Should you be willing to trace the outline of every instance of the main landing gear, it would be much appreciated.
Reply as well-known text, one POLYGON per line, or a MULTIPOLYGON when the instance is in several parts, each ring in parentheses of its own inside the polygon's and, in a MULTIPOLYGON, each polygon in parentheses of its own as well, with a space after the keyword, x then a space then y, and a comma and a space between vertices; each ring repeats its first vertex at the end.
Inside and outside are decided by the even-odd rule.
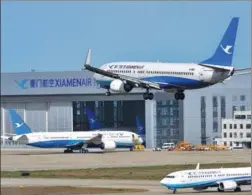
POLYGON ((78 151, 81 153, 88 153, 88 151, 89 150, 82 148, 78 151))
POLYGON ((144 100, 148 100, 149 98, 149 100, 153 100, 154 96, 154 94, 153 93, 149 93, 149 89, 147 89, 146 93, 143 94, 143 96, 144 100))
POLYGON ((64 150, 64 153, 73 153, 73 150, 71 149, 68 149, 64 150))
POLYGON ((110 93, 109 88, 105 94, 107 96, 111 96, 111 91, 110 93))
POLYGON ((174 96, 175 100, 184 100, 185 96, 186 95, 182 92, 184 91, 178 91, 177 94, 176 92, 174 96))

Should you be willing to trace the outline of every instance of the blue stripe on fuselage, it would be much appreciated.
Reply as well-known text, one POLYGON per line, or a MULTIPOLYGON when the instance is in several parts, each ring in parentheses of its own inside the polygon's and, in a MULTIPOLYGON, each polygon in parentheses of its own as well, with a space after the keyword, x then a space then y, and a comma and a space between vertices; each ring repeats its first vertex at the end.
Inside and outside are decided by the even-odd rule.
POLYGON ((167 184, 163 183, 162 185, 170 189, 184 188, 188 188, 201 187, 212 186, 217 185, 217 182, 220 181, 232 180, 236 181, 243 180, 248 180, 252 178, 249 176, 244 176, 242 177, 237 177, 227 178, 211 180, 206 181, 186 183, 174 184, 167 184))
MULTIPOLYGON (((181 77, 167 76, 153 76, 149 77, 139 78, 141 80, 164 83, 165 84, 161 84, 162 89, 163 88, 167 88, 167 89, 172 87, 172 85, 176 86, 180 86, 185 87, 188 89, 197 89, 212 85, 210 83, 204 82, 194 79, 185 78, 181 77)), ((102 88, 108 88, 108 87, 112 81, 113 80, 96 80, 97 84, 98 82, 102 88)))
MULTIPOLYGON (((44 148, 72 148, 68 146, 72 146, 74 149, 74 145, 79 143, 81 142, 85 143, 86 140, 48 140, 46 141, 40 141, 27 144, 28 145, 35 147, 44 148)), ((134 143, 132 142, 115 142, 116 144, 116 148, 130 148, 134 146, 134 143)), ((99 146, 91 144, 89 144, 88 148, 90 147, 94 148, 98 148, 99 146)))

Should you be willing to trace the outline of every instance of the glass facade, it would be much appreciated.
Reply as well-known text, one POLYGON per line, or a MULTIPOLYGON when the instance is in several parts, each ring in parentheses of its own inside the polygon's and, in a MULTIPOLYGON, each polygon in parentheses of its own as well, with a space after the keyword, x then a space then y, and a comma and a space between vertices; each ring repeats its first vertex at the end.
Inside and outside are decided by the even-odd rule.
POLYGON ((129 128, 129 130, 136 132, 136 116, 140 117, 142 124, 145 124, 145 105, 144 101, 89 101, 73 102, 73 131, 89 131, 89 125, 85 111, 85 108, 89 108, 93 112, 94 112, 102 127, 100 128, 111 128, 115 130, 122 128, 129 128))
POLYGON ((220 99, 221 99, 220 103, 221 101, 221 118, 226 118, 226 100, 225 96, 221 96, 220 99))
POLYGON ((218 123, 219 125, 218 120, 218 101, 217 96, 213 96, 212 98, 213 110, 213 114, 212 112, 213 116, 213 133, 217 133, 218 131, 218 123))
POLYGON ((172 142, 177 143, 181 141, 180 128, 180 123, 179 102, 176 100, 164 100, 160 101, 157 101, 156 106, 156 134, 156 145, 157 147, 161 147, 163 143, 168 142, 172 142))
POLYGON ((206 130, 206 100, 205 96, 201 96, 201 108, 200 106, 201 112, 201 144, 205 144, 207 143, 206 130))

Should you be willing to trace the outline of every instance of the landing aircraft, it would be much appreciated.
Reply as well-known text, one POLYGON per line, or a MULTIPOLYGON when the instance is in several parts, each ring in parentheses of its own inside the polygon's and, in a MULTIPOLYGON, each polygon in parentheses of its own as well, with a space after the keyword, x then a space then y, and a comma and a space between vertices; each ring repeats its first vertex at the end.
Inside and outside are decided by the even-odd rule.
POLYGON ((142 144, 143 142, 142 138, 137 134, 133 132, 125 131, 103 131, 69 132, 32 132, 30 128, 23 120, 18 113, 14 110, 10 109, 9 112, 16 135, 1 136, 1 138, 24 144, 35 147, 44 148, 66 148, 63 153, 71 153, 75 150, 79 150, 79 152, 84 153, 88 152, 88 148, 100 148, 105 152, 114 150, 117 148, 127 148, 131 149, 137 144, 142 144))
POLYGON ((187 170, 177 171, 169 174, 159 182, 162 183, 160 184, 172 190, 175 195, 177 189, 184 188, 192 188, 199 191, 204 190, 210 187, 218 187, 218 192, 231 191, 240 192, 241 190, 240 185, 251 185, 251 167, 231 168, 209 169, 199 169, 200 166, 198 162, 195 170, 187 170))
POLYGON ((91 56, 91 51, 89 48, 84 67, 86 69, 95 73, 94 78, 101 88, 107 89, 106 95, 110 97, 111 93, 109 90, 120 93, 129 93, 134 88, 139 88, 146 89, 146 91, 143 95, 143 100, 151 100, 154 98, 154 94, 149 91, 152 90, 162 90, 174 93, 174 98, 177 100, 184 100, 185 96, 184 91, 189 90, 198 89, 211 86, 218 83, 222 83, 233 76, 241 74, 246 74, 252 70, 248 68, 237 69, 232 66, 232 62, 238 25, 239 19, 240 18, 234 17, 231 21, 215 51, 215 53, 209 58, 198 63, 172 63, 150 62, 117 62, 107 63, 98 68, 92 66, 90 62, 91 56))

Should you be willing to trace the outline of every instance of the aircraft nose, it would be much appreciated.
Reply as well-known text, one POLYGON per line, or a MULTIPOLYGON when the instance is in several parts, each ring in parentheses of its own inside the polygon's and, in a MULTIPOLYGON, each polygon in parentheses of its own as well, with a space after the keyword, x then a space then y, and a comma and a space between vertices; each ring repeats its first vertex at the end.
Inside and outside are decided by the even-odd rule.
POLYGON ((165 183, 165 179, 162 179, 160 182, 160 184, 164 185, 165 183))
POLYGON ((138 142, 141 144, 143 144, 143 140, 139 135, 138 142))

